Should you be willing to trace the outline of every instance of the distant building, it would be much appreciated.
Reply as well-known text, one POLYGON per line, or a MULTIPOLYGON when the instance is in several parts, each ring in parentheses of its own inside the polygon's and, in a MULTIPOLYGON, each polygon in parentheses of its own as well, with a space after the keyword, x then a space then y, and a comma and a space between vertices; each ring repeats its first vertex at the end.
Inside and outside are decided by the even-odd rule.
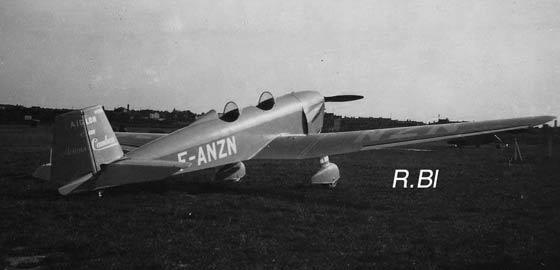
POLYGON ((24 118, 25 121, 28 121, 33 120, 33 117, 30 115, 25 115, 24 118))
POLYGON ((0 110, 6 110, 11 109, 18 106, 13 105, 5 104, 0 104, 0 110))
POLYGON ((118 107, 113 110, 113 111, 117 113, 121 113, 126 112, 128 111, 123 107, 118 107))
POLYGON ((149 113, 149 119, 158 120, 160 119, 160 114, 157 112, 152 112, 154 113, 149 113))
POLYGON ((323 126, 323 132, 334 132, 347 131, 364 130, 385 128, 400 127, 421 125, 425 123, 413 121, 407 120, 404 121, 387 118, 375 117, 342 117, 338 115, 334 115, 333 113, 325 113, 324 121, 323 126))

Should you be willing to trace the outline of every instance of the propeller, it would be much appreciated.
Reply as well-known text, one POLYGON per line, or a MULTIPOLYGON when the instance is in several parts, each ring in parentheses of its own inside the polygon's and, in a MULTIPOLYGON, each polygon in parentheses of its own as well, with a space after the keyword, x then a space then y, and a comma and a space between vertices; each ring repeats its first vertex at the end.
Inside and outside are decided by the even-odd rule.
POLYGON ((344 102, 358 100, 363 98, 363 96, 359 95, 337 95, 335 96, 328 96, 324 97, 325 102, 344 102))

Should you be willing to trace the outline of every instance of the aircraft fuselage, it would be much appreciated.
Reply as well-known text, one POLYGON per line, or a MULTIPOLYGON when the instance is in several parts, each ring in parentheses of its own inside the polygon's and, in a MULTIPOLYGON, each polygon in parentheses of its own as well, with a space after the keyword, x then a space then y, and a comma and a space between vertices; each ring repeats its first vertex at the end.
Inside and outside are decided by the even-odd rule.
POLYGON ((152 159, 187 163, 189 169, 182 172, 198 170, 237 162, 249 159, 258 150, 264 147, 279 134, 308 134, 319 133, 322 127, 324 114, 324 97, 317 92, 306 91, 302 92, 292 93, 276 98, 274 106, 268 110, 260 109, 254 106, 245 107, 235 121, 229 122, 220 119, 215 111, 211 111, 201 119, 186 127, 152 142, 137 150, 129 152, 127 156, 132 159, 152 159))

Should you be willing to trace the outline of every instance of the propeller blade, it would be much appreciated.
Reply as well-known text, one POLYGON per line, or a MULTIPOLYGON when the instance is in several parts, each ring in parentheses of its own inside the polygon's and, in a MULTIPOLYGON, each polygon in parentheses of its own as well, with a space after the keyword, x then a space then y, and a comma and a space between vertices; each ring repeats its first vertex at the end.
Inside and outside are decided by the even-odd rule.
POLYGON ((335 96, 328 96, 324 97, 325 102, 344 102, 358 100, 363 98, 363 96, 359 95, 337 95, 335 96))

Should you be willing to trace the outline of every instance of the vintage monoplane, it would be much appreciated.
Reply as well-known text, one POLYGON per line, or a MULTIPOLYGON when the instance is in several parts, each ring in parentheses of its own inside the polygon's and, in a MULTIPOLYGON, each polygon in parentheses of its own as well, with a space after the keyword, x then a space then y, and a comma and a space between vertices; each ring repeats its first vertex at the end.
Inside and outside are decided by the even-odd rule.
POLYGON ((217 168, 215 179, 238 181, 246 175, 244 161, 254 159, 298 159, 319 158, 320 168, 311 178, 311 183, 335 186, 340 177, 337 165, 330 162, 328 156, 353 152, 441 140, 446 140, 529 128, 554 120, 554 116, 541 116, 485 121, 328 133, 320 133, 322 128, 326 102, 344 102, 362 98, 361 96, 345 95, 325 97, 314 91, 301 91, 275 98, 268 92, 262 93, 256 106, 249 106, 240 111, 234 102, 227 103, 221 115, 212 110, 191 124, 172 133, 166 134, 114 132, 101 106, 94 106, 58 115, 55 120, 51 162, 40 166, 34 173, 35 177, 55 181, 60 184, 59 192, 64 195, 83 191, 100 190, 120 185, 158 180, 171 176, 211 168, 217 168))

